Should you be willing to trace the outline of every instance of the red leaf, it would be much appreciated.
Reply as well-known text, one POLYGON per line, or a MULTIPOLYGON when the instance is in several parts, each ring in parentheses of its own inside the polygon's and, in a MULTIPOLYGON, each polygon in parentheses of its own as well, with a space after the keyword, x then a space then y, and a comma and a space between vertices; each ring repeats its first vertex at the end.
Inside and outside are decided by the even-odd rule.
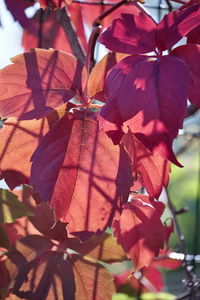
POLYGON ((4 117, 17 117, 20 119, 31 119, 36 118, 38 119, 43 117, 69 100, 77 94, 81 97, 83 91, 85 87, 87 78, 86 70, 81 62, 76 60, 76 58, 68 54, 51 49, 49 51, 42 49, 35 49, 28 53, 21 54, 12 59, 13 64, 6 67, 0 72, 0 114, 4 117))
POLYGON ((182 10, 177 10, 170 13, 164 16, 164 17, 158 25, 157 24, 156 43, 157 47, 162 51, 166 50, 170 48, 174 45, 189 32, 198 25, 200 24, 200 5, 198 4, 194 4, 182 10))
POLYGON ((139 15, 126 14, 122 14, 120 19, 115 19, 112 23, 110 27, 99 37, 98 41, 105 45, 109 50, 130 54, 140 54, 147 53, 152 51, 156 48, 155 41, 155 35, 156 25, 154 21, 150 17, 142 13, 137 14, 139 15))
POLYGON ((114 216, 119 217, 122 203, 127 201, 130 187, 132 183, 130 160, 125 150, 120 146, 115 146, 107 136, 103 130, 99 130, 97 122, 90 115, 84 117, 83 113, 76 111, 75 115, 71 114, 66 115, 59 121, 55 125, 46 135, 42 140, 32 157, 33 163, 31 177, 31 181, 36 187, 36 191, 40 193, 43 201, 48 202, 54 209, 56 218, 64 222, 69 222, 68 228, 69 232, 79 236, 82 239, 86 239, 95 233, 99 236, 111 223, 114 216))
POLYGON ((156 267, 163 268, 173 270, 178 268, 182 266, 182 261, 177 259, 173 259, 169 257, 169 256, 172 251, 160 250, 159 256, 151 263, 156 267))
POLYGON ((189 99, 192 104, 194 104, 200 108, 200 88, 199 90, 200 84, 200 45, 190 44, 186 45, 185 45, 175 48, 170 54, 179 58, 183 60, 187 65, 189 69, 190 76, 189 93, 189 99))
POLYGON ((200 25, 199 25, 196 27, 187 34, 187 44, 191 44, 192 43, 196 44, 200 44, 200 25))
POLYGON ((133 264, 134 272, 151 263, 155 256, 159 255, 159 249, 163 248, 165 239, 165 228, 162 224, 160 218, 162 214, 164 208, 164 204, 160 202, 154 203, 154 207, 149 200, 148 196, 142 195, 136 195, 124 208, 122 214, 119 220, 115 220, 113 223, 113 231, 118 243, 122 245, 123 248, 127 254, 131 259, 133 264))
POLYGON ((182 127, 183 120, 186 114, 187 104, 187 99, 189 76, 188 68, 182 60, 171 56, 165 56, 155 61, 150 60, 145 56, 129 56, 117 64, 113 69, 108 76, 107 82, 108 98, 106 104, 101 111, 101 114, 104 119, 121 126, 122 122, 128 121, 124 125, 129 125, 130 129, 143 144, 154 154, 158 154, 167 159, 180 166, 176 159, 172 149, 172 145, 173 139, 178 135, 178 129, 182 127), (112 107, 112 115, 110 112, 112 107))
POLYGON ((74 254, 72 255, 69 254, 69 258, 73 268, 75 284, 76 284, 76 299, 101 300, 111 300, 112 296, 115 292, 115 288, 112 276, 104 266, 94 261, 85 259, 80 256, 74 254))
POLYGON ((141 177, 149 195, 151 199, 155 198, 158 199, 162 191, 162 186, 167 187, 169 181, 170 163, 161 157, 157 155, 153 155, 129 130, 128 133, 123 136, 123 142, 130 156, 133 163, 133 170, 138 173, 141 177))

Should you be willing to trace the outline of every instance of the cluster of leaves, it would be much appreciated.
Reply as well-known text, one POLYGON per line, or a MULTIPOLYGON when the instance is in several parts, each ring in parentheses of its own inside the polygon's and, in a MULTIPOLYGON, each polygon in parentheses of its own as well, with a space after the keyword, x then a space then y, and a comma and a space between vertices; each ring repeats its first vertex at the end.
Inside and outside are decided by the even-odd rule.
MULTIPOLYGON (((109 21, 103 22, 103 27, 108 27, 97 39, 111 51, 96 64, 91 73, 89 65, 92 54, 93 34, 89 42, 85 64, 74 56, 61 50, 74 52, 74 47, 67 42, 67 38, 62 39, 61 26, 55 24, 56 18, 55 11, 47 14, 42 33, 45 48, 60 46, 59 50, 51 49, 47 50, 37 48, 14 57, 11 64, 0 71, 0 116, 5 119, 0 134, 0 179, 4 179, 11 190, 24 183, 34 188, 25 187, 20 198, 30 212, 21 210, 22 215, 13 215, 13 205, 4 203, 12 209, 7 212, 11 220, 6 222, 0 214, 1 224, 15 221, 15 219, 27 215, 34 226, 20 239, 14 237, 15 242, 7 253, 6 265, 2 257, 2 266, 5 274, 10 273, 6 288, 19 298, 32 299, 80 299, 110 299, 115 290, 111 275, 99 261, 105 263, 121 262, 127 259, 132 259, 134 273, 148 267, 164 248, 173 229, 173 222, 169 227, 160 221, 165 207, 163 203, 158 201, 163 187, 167 187, 169 180, 170 162, 180 166, 172 149, 172 144, 187 115, 187 99, 200 108, 199 88, 200 84, 200 48, 198 44, 200 20, 200 4, 196 0, 192 0, 177 10, 166 15, 158 24, 136 3, 132 3, 108 14, 103 13, 101 19, 108 15, 109 21), (187 35, 188 44, 174 48, 168 55, 163 52, 173 47, 180 39, 187 35), (136 192, 144 186, 149 194, 145 195, 136 192), (112 228, 115 237, 105 232, 108 226, 112 228), (93 100, 99 100, 102 104, 96 104, 93 100), (115 18, 109 26, 110 18, 115 18)), ((91 24, 92 11, 99 13, 100 6, 95 6, 73 3, 67 8, 84 50, 86 50, 86 41, 83 32, 83 23, 91 24)), ((13 0, 5 0, 8 7, 25 28, 23 43, 30 49, 31 35, 36 35, 39 25, 37 16, 26 23, 25 4, 22 0, 18 10, 14 12, 13 0)), ((52 8, 62 8, 66 1, 39 1, 42 8, 48 5, 52 8)), ((4 230, 10 232, 6 225, 2 225, 3 239, 0 246, 9 249, 9 243, 4 230)), ((41 37, 35 36, 34 43, 42 45, 41 37)), ((11 193, 8 192, 4 201, 10 202, 11 193)), ((3 217, 6 210, 2 209, 3 217)))

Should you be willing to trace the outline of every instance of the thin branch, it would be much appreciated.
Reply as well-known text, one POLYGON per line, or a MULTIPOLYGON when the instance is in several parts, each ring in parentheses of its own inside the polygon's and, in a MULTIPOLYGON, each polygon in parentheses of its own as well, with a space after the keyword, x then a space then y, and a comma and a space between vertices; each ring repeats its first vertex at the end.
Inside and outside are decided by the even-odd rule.
MULTIPOLYGON (((103 19, 118 8, 125 4, 129 0, 122 0, 116 4, 106 11, 101 14, 93 23, 93 28, 88 42, 88 46, 86 60, 86 68, 88 72, 88 74, 90 73, 95 64, 94 53, 96 42, 101 31, 101 24, 103 19)), ((102 1, 101 5, 103 3, 102 1)))
POLYGON ((173 216, 174 222, 176 228, 177 234, 179 239, 183 254, 184 254, 183 263, 184 268, 185 266, 186 273, 189 279, 192 280, 193 280, 193 275, 190 269, 189 267, 188 269, 188 261, 186 260, 187 254, 186 246, 185 241, 185 239, 181 232, 177 219, 176 215, 176 211, 169 197, 167 190, 166 191, 166 192, 168 200, 169 207, 171 212, 173 216))
POLYGON ((84 64, 85 60, 85 55, 81 45, 77 37, 77 35, 68 15, 65 7, 64 7, 60 10, 58 10, 57 20, 60 25, 62 26, 65 32, 71 47, 75 57, 78 59, 80 59, 84 64))

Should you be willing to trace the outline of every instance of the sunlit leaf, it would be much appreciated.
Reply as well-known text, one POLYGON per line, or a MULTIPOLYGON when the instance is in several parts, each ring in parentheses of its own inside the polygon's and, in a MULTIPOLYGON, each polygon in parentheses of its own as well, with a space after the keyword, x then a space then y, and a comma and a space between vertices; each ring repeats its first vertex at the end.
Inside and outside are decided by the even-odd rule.
POLYGON ((76 58, 69 54, 51 49, 50 50, 38 49, 34 49, 30 51, 12 58, 13 64, 6 67, 0 71, 0 115, 3 117, 16 117, 22 119, 27 119, 42 118, 69 100, 77 94, 81 96, 86 84, 87 77, 86 70, 81 62, 76 60, 76 58))
POLYGON ((76 111, 75 114, 69 114, 63 117, 46 135, 43 139, 32 157, 33 165, 32 164, 31 183, 35 185, 37 191, 45 202, 49 202, 55 213, 56 218, 64 222, 68 223, 68 230, 83 239, 89 238, 93 234, 101 235, 107 226, 111 225, 113 217, 118 218, 122 208, 122 204, 127 201, 130 187, 132 183, 130 160, 125 150, 120 146, 115 146, 107 136, 103 130, 99 130, 98 123, 93 117, 93 114, 85 115, 81 112, 76 111))

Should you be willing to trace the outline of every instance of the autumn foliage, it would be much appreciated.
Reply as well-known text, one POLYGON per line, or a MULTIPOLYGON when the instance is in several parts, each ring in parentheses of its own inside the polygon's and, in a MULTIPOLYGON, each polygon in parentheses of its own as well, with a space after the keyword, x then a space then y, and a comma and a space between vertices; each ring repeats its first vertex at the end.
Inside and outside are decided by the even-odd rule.
MULTIPOLYGON (((111 299, 122 279, 115 276, 115 284, 105 265, 131 259, 133 267, 125 276, 132 275, 131 284, 136 291, 140 282, 134 275, 141 270, 146 278, 156 277, 159 281, 151 283, 157 292, 163 288, 162 279, 153 262, 155 257, 167 257, 169 236, 173 229, 173 221, 162 223, 161 219, 165 206, 159 199, 162 189, 169 185, 170 162, 182 167, 174 153, 172 145, 187 116, 187 101, 200 108, 200 47, 199 43, 200 5, 198 1, 191 0, 176 10, 169 13, 157 24, 149 14, 135 1, 127 3, 123 0, 116 11, 112 4, 107 7, 96 4, 81 4, 69 1, 39 1, 41 9, 32 20, 26 18, 24 11, 27 4, 21 0, 17 12, 12 0, 5 0, 7 6, 24 28, 23 42, 26 52, 11 59, 12 63, 0 71, 0 115, 3 121, 3 127, 0 131, 0 179, 4 179, 12 191, 1 190, 1 203, 0 222, 2 256, 0 269, 3 275, 0 284, 3 299, 12 297, 11 292, 19 299, 111 299), (96 40, 110 50, 96 65, 93 57, 96 40), (73 24, 70 37, 65 35, 63 15, 73 24), (87 47, 83 23, 91 27, 94 21, 93 28, 87 47), (75 32, 80 49, 69 41, 75 32), (188 37, 185 45, 175 46, 183 37, 188 37), (44 16, 42 29, 40 22, 39 13, 44 16), (15 188, 21 184, 24 188, 18 192, 15 188), (106 231, 108 227, 113 229, 113 235, 106 231), (100 34, 100 25, 106 29, 100 34)), ((143 286, 140 292, 147 292, 147 288, 143 286)))

